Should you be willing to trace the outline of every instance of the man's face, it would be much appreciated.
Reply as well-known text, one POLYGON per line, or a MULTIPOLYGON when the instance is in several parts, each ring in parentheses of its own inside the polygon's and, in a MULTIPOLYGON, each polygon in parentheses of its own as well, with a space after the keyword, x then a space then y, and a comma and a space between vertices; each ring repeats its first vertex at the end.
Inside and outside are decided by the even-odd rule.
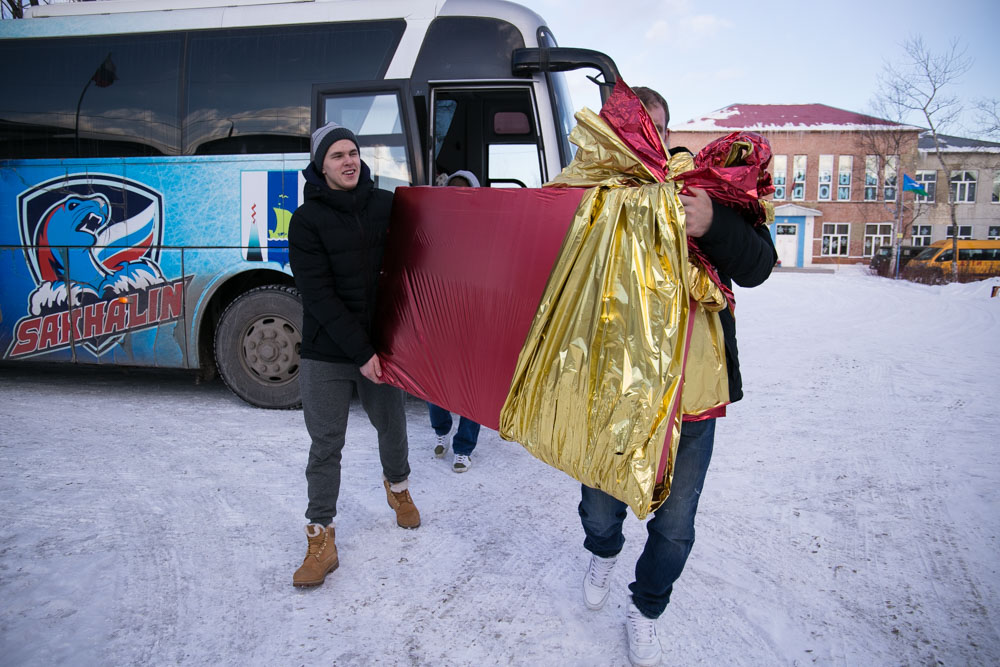
POLYGON ((327 184, 331 189, 347 191, 352 190, 357 186, 360 174, 360 156, 356 145, 350 139, 342 139, 333 143, 328 150, 324 158, 322 172, 327 184))
POLYGON ((648 108, 648 112, 662 140, 665 147, 669 148, 669 134, 667 127, 666 113, 662 106, 658 105, 653 105, 648 108))

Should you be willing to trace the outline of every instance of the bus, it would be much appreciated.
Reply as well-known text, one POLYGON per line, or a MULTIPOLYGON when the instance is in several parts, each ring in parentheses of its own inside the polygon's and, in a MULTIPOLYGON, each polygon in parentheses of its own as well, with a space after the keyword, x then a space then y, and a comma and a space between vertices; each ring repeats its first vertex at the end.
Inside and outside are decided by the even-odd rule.
MULTIPOLYGON (((902 268, 901 277, 910 281, 931 284, 943 284, 951 281, 954 261, 954 239, 944 239, 922 248, 920 253, 902 268)), ((959 239, 957 243, 958 249, 958 282, 972 282, 1000 275, 1000 240, 959 239)))
POLYGON ((110 0, 31 7, 23 19, 0 21, 0 352, 4 363, 31 361, 191 369, 211 378, 217 372, 237 396, 258 407, 293 408, 300 404, 297 381, 301 307, 288 264, 287 227, 301 198, 311 130, 333 120, 355 131, 378 188, 433 184, 438 175, 468 169, 489 187, 536 187, 555 176, 573 157, 568 135, 574 121, 565 71, 587 68, 605 100, 618 75, 614 62, 600 51, 560 47, 540 16, 514 3, 491 0, 110 0))

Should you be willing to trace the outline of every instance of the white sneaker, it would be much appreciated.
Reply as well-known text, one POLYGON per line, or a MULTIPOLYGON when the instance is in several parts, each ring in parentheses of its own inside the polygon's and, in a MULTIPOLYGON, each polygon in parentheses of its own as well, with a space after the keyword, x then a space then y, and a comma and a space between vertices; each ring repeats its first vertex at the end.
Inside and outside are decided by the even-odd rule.
POLYGON ((587 608, 593 610, 597 610, 603 607, 609 595, 610 589, 610 576, 617 559, 616 555, 610 558, 602 558, 592 554, 589 567, 583 583, 584 600, 587 608))
POLYGON ((467 471, 471 466, 471 460, 470 456, 456 454, 454 458, 453 467, 453 472, 460 473, 467 471))
POLYGON ((662 656, 661 646, 656 635, 655 620, 645 617, 630 600, 628 606, 626 618, 626 628, 628 639, 630 663, 635 667, 652 667, 660 664, 662 656))
POLYGON ((447 435, 436 435, 436 444, 434 450, 434 455, 439 458, 443 456, 447 450, 447 435))

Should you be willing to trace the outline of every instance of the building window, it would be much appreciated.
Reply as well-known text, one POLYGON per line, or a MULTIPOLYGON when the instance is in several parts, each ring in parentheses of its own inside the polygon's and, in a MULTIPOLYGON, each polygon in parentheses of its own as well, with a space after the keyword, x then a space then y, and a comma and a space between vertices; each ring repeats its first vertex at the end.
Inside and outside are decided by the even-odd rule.
POLYGON ((913 225, 911 237, 913 246, 926 246, 930 245, 931 233, 931 225, 913 225))
POLYGON ((793 181, 792 200, 796 200, 800 201, 805 199, 806 176, 807 156, 803 155, 795 155, 793 163, 793 181))
POLYGON ((819 155, 818 183, 818 194, 817 199, 820 201, 830 201, 832 198, 832 191, 833 155, 819 155))
POLYGON ((865 158, 865 178, 864 201, 876 201, 877 197, 878 177, 878 156, 870 155, 865 158))
POLYGON ((930 203, 935 203, 936 185, 936 181, 937 171, 917 171, 915 180, 919 184, 923 186, 927 193, 927 197, 915 193, 915 199, 917 202, 930 203))
POLYGON ((950 183, 950 193, 951 201, 958 203, 974 203, 976 196, 976 185, 978 177, 978 170, 960 170, 951 172, 950 183))
POLYGON ((821 256, 848 256, 849 234, 850 223, 823 223, 822 249, 821 256))
POLYGON ((1000 240, 1000 226, 988 226, 988 240, 1000 240))
POLYGON ((884 200, 888 202, 892 202, 896 201, 898 178, 898 156, 887 156, 884 167, 883 180, 883 190, 884 200))
POLYGON ((845 156, 843 155, 839 157, 838 178, 838 192, 837 199, 841 201, 849 201, 851 197, 852 171, 853 169, 853 156, 845 156))
POLYGON ((874 224, 865 224, 864 249, 864 256, 869 257, 880 247, 890 245, 892 236, 892 223, 878 223, 874 224))
MULTIPOLYGON (((972 225, 959 225, 959 231, 958 240, 972 240, 972 225)), ((954 225, 948 225, 946 229, 946 237, 949 238, 953 237, 954 225)))
POLYGON ((991 203, 1000 203, 1000 171, 995 171, 994 176, 991 203))
POLYGON ((773 199, 777 200, 786 200, 787 155, 773 155, 774 171, 773 183, 775 188, 773 199))

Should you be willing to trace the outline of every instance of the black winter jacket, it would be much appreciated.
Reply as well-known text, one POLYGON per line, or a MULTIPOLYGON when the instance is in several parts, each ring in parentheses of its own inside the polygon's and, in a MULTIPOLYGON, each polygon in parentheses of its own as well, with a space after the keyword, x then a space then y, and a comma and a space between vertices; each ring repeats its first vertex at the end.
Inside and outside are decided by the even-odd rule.
MULTIPOLYGON (((756 287, 768 278, 777 259, 777 255, 767 226, 754 227, 735 210, 713 200, 713 222, 706 234, 695 240, 719 272, 720 278, 730 289, 734 281, 742 287, 756 287)), ((735 402, 743 398, 742 381, 739 366, 735 319, 729 308, 719 312, 724 335, 730 401, 735 402)))
MULTIPOLYGON (((713 200, 713 221, 708 231, 696 241, 718 271, 720 279, 731 289, 734 282, 742 287, 755 287, 764 282, 769 276, 777 260, 777 254, 769 231, 765 226, 755 227, 735 210, 713 200)), ((735 319, 729 308, 720 311, 720 320, 724 336, 730 402, 736 402, 743 397, 741 376, 739 366, 735 319)), ((689 149, 678 147, 670 150, 671 155, 689 149)))
POLYGON ((305 177, 304 202, 293 214, 289 228, 289 261, 303 304, 301 358, 363 366, 376 353, 371 342, 371 329, 375 311, 376 289, 381 268, 393 196, 391 192, 375 188, 367 165, 362 161, 359 182, 353 191, 332 190, 311 163, 303 172, 305 177))

